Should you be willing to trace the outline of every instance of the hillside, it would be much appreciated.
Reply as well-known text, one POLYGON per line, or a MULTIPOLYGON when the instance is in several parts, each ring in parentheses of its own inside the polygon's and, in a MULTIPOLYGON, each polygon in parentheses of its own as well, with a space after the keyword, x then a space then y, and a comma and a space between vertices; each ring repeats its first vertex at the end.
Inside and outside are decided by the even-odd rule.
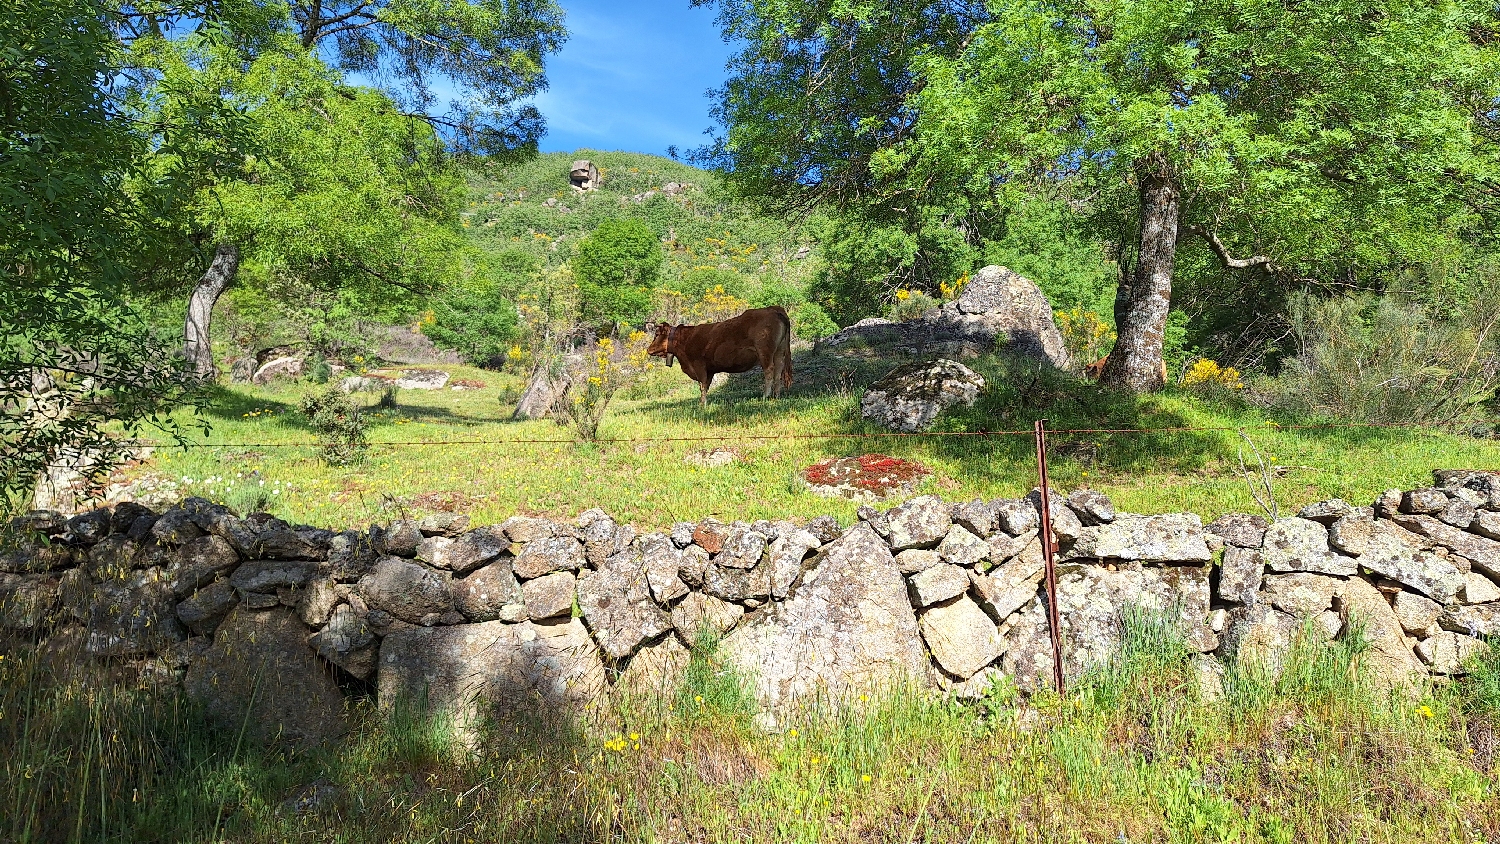
POLYGON ((700 294, 704 285, 724 284, 730 293, 758 304, 798 305, 817 262, 816 244, 806 227, 767 216, 725 194, 714 174, 670 159, 637 153, 579 150, 572 153, 547 153, 516 165, 490 165, 470 179, 471 196, 462 221, 474 244, 492 257, 521 252, 547 271, 566 264, 578 242, 605 221, 623 218, 641 219, 661 236, 667 249, 663 286, 680 291, 686 278, 689 295, 700 294), (598 188, 583 193, 570 186, 569 173, 573 160, 590 159, 601 171, 598 188))

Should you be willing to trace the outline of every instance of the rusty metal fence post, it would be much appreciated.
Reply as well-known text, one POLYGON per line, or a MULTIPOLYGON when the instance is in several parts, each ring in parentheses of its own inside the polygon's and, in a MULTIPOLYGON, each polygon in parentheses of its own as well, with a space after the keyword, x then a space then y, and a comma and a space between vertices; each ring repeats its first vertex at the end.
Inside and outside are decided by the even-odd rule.
POLYGON ((1045 584, 1049 625, 1049 633, 1053 654, 1053 677, 1056 690, 1061 694, 1064 690, 1064 684, 1055 560, 1057 545, 1052 529, 1046 443, 1046 419, 1035 421, 1034 434, 1038 465, 1040 500, 1040 536, 1045 566, 1045 584))

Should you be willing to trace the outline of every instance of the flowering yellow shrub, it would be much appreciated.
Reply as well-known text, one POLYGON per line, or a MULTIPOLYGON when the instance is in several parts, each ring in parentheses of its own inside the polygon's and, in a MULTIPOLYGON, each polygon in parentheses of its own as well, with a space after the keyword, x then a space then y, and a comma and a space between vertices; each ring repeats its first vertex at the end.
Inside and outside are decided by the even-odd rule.
POLYGON ((1054 317, 1070 357, 1080 366, 1094 362, 1105 355, 1115 340, 1115 333, 1098 314, 1080 307, 1075 307, 1068 310, 1055 312, 1054 317))
POLYGON ((951 284, 944 282, 940 283, 940 297, 946 301, 956 299, 970 280, 970 274, 964 274, 957 279, 951 284))
POLYGON ((597 440, 599 428, 610 401, 617 391, 632 381, 646 368, 648 361, 648 337, 643 331, 633 331, 623 342, 618 350, 615 339, 607 337, 599 339, 589 361, 588 367, 581 382, 575 384, 568 394, 567 409, 575 429, 581 439, 591 442, 597 440))
POLYGON ((1183 386, 1191 388, 1216 388, 1238 390, 1245 388, 1240 374, 1234 367, 1221 367, 1216 361, 1204 358, 1197 361, 1184 375, 1181 382, 1183 386))

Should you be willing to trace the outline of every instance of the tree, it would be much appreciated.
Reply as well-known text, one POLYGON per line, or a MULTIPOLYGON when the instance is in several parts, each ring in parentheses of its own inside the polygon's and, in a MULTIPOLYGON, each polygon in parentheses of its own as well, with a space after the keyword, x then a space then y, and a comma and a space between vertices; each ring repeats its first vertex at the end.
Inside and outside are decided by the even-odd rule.
POLYGON ((1115 304, 1118 339, 1100 380, 1139 391, 1162 384, 1162 346, 1181 236, 1196 238, 1229 275, 1248 272, 1366 282, 1377 272, 1433 254, 1434 245, 1454 242, 1473 223, 1475 204, 1492 203, 1497 169, 1493 138, 1484 137, 1481 124, 1500 96, 1500 58, 1479 34, 1496 30, 1494 4, 1455 0, 1415 3, 1356 0, 1310 5, 1241 0, 1188 4, 1151 0, 1129 4, 1009 2, 994 7, 995 19, 976 30, 962 56, 927 56, 918 65, 925 86, 911 104, 920 115, 913 139, 894 146, 872 168, 911 184, 917 175, 937 169, 977 172, 1000 184, 1080 179, 1099 195, 1100 220, 1131 233, 1115 304))
POLYGON ((78 0, 23 0, 0 19, 0 216, 7 222, 0 229, 0 511, 23 503, 47 468, 62 465, 83 474, 108 464, 130 447, 127 437, 145 423, 170 427, 160 412, 191 395, 166 345, 124 301, 130 279, 126 257, 141 248, 131 237, 142 229, 122 185, 139 150, 137 140, 116 119, 98 84, 110 72, 116 44, 92 4, 78 0), (119 424, 123 437, 106 433, 108 423, 119 424))
POLYGON ((579 242, 571 266, 579 287, 580 317, 585 323, 598 326, 608 323, 634 323, 644 318, 651 307, 651 291, 658 281, 664 258, 659 235, 642 221, 628 218, 603 222, 590 235, 579 242))

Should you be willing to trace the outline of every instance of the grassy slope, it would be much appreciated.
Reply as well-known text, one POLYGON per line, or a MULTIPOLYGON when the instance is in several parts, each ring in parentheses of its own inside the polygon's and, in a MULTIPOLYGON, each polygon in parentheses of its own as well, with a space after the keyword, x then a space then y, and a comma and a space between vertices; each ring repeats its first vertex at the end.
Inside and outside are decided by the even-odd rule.
POLYGON ((812 261, 790 261, 800 245, 798 232, 787 223, 758 214, 742 203, 725 199, 713 174, 669 159, 638 153, 580 150, 573 153, 546 153, 522 164, 485 170, 470 180, 471 198, 463 217, 474 243, 489 251, 520 250, 532 255, 547 267, 568 261, 574 244, 605 220, 631 216, 645 221, 670 240, 665 272, 668 280, 699 267, 729 269, 752 276, 769 272, 800 285, 812 261), (596 191, 580 193, 571 188, 567 177, 573 159, 588 158, 601 169, 601 184, 596 191), (660 193, 638 202, 631 199, 672 182, 691 186, 676 198, 660 193), (558 201, 554 207, 544 204, 550 199, 558 201))
MULTIPOLYGON (((188 482, 182 491, 240 503, 248 493, 237 473, 282 489, 272 508, 285 517, 318 525, 343 526, 384 519, 426 493, 459 494, 478 524, 525 512, 568 517, 595 505, 644 528, 713 515, 726 520, 835 514, 847 523, 856 505, 810 495, 796 481, 801 469, 825 457, 877 452, 918 460, 935 470, 920 489, 955 499, 1021 496, 1036 484, 1030 429, 1033 419, 1047 417, 1053 429, 1216 427, 1230 430, 1152 433, 1057 433, 1052 438, 1054 485, 1067 490, 1087 485, 1107 492, 1123 510, 1141 512, 1195 511, 1207 519, 1232 510, 1258 511, 1240 471, 1238 426, 1258 427, 1249 436, 1275 468, 1273 486, 1283 512, 1332 496, 1365 504, 1383 489, 1428 484, 1432 468, 1500 466, 1500 445, 1487 441, 1425 431, 1268 429, 1272 419, 1231 399, 1215 400, 1175 391, 1134 400, 1085 383, 994 358, 975 364, 991 383, 977 407, 941 418, 937 431, 1024 431, 1020 435, 842 438, 834 435, 879 433, 858 419, 857 400, 863 387, 891 364, 807 352, 797 357, 797 382, 781 402, 759 400, 759 373, 740 376, 712 392, 706 415, 697 408, 697 390, 678 370, 656 367, 612 405, 602 436, 643 441, 580 446, 569 441, 571 430, 550 421, 510 422, 507 399, 521 386, 515 376, 451 366, 454 377, 485 381, 481 391, 404 391, 395 409, 371 413, 373 442, 421 442, 415 446, 376 446, 360 467, 325 467, 313 447, 222 447, 188 450, 161 448, 146 469, 188 482), (740 458, 730 466, 703 469, 684 460, 692 452, 720 446, 737 449, 740 458), (475 445, 474 440, 563 440, 551 443, 475 445), (721 441, 661 441, 690 437, 726 438, 721 441)), ((212 443, 312 443, 313 436, 294 407, 303 385, 269 389, 237 387, 224 391, 213 413, 212 443)))

